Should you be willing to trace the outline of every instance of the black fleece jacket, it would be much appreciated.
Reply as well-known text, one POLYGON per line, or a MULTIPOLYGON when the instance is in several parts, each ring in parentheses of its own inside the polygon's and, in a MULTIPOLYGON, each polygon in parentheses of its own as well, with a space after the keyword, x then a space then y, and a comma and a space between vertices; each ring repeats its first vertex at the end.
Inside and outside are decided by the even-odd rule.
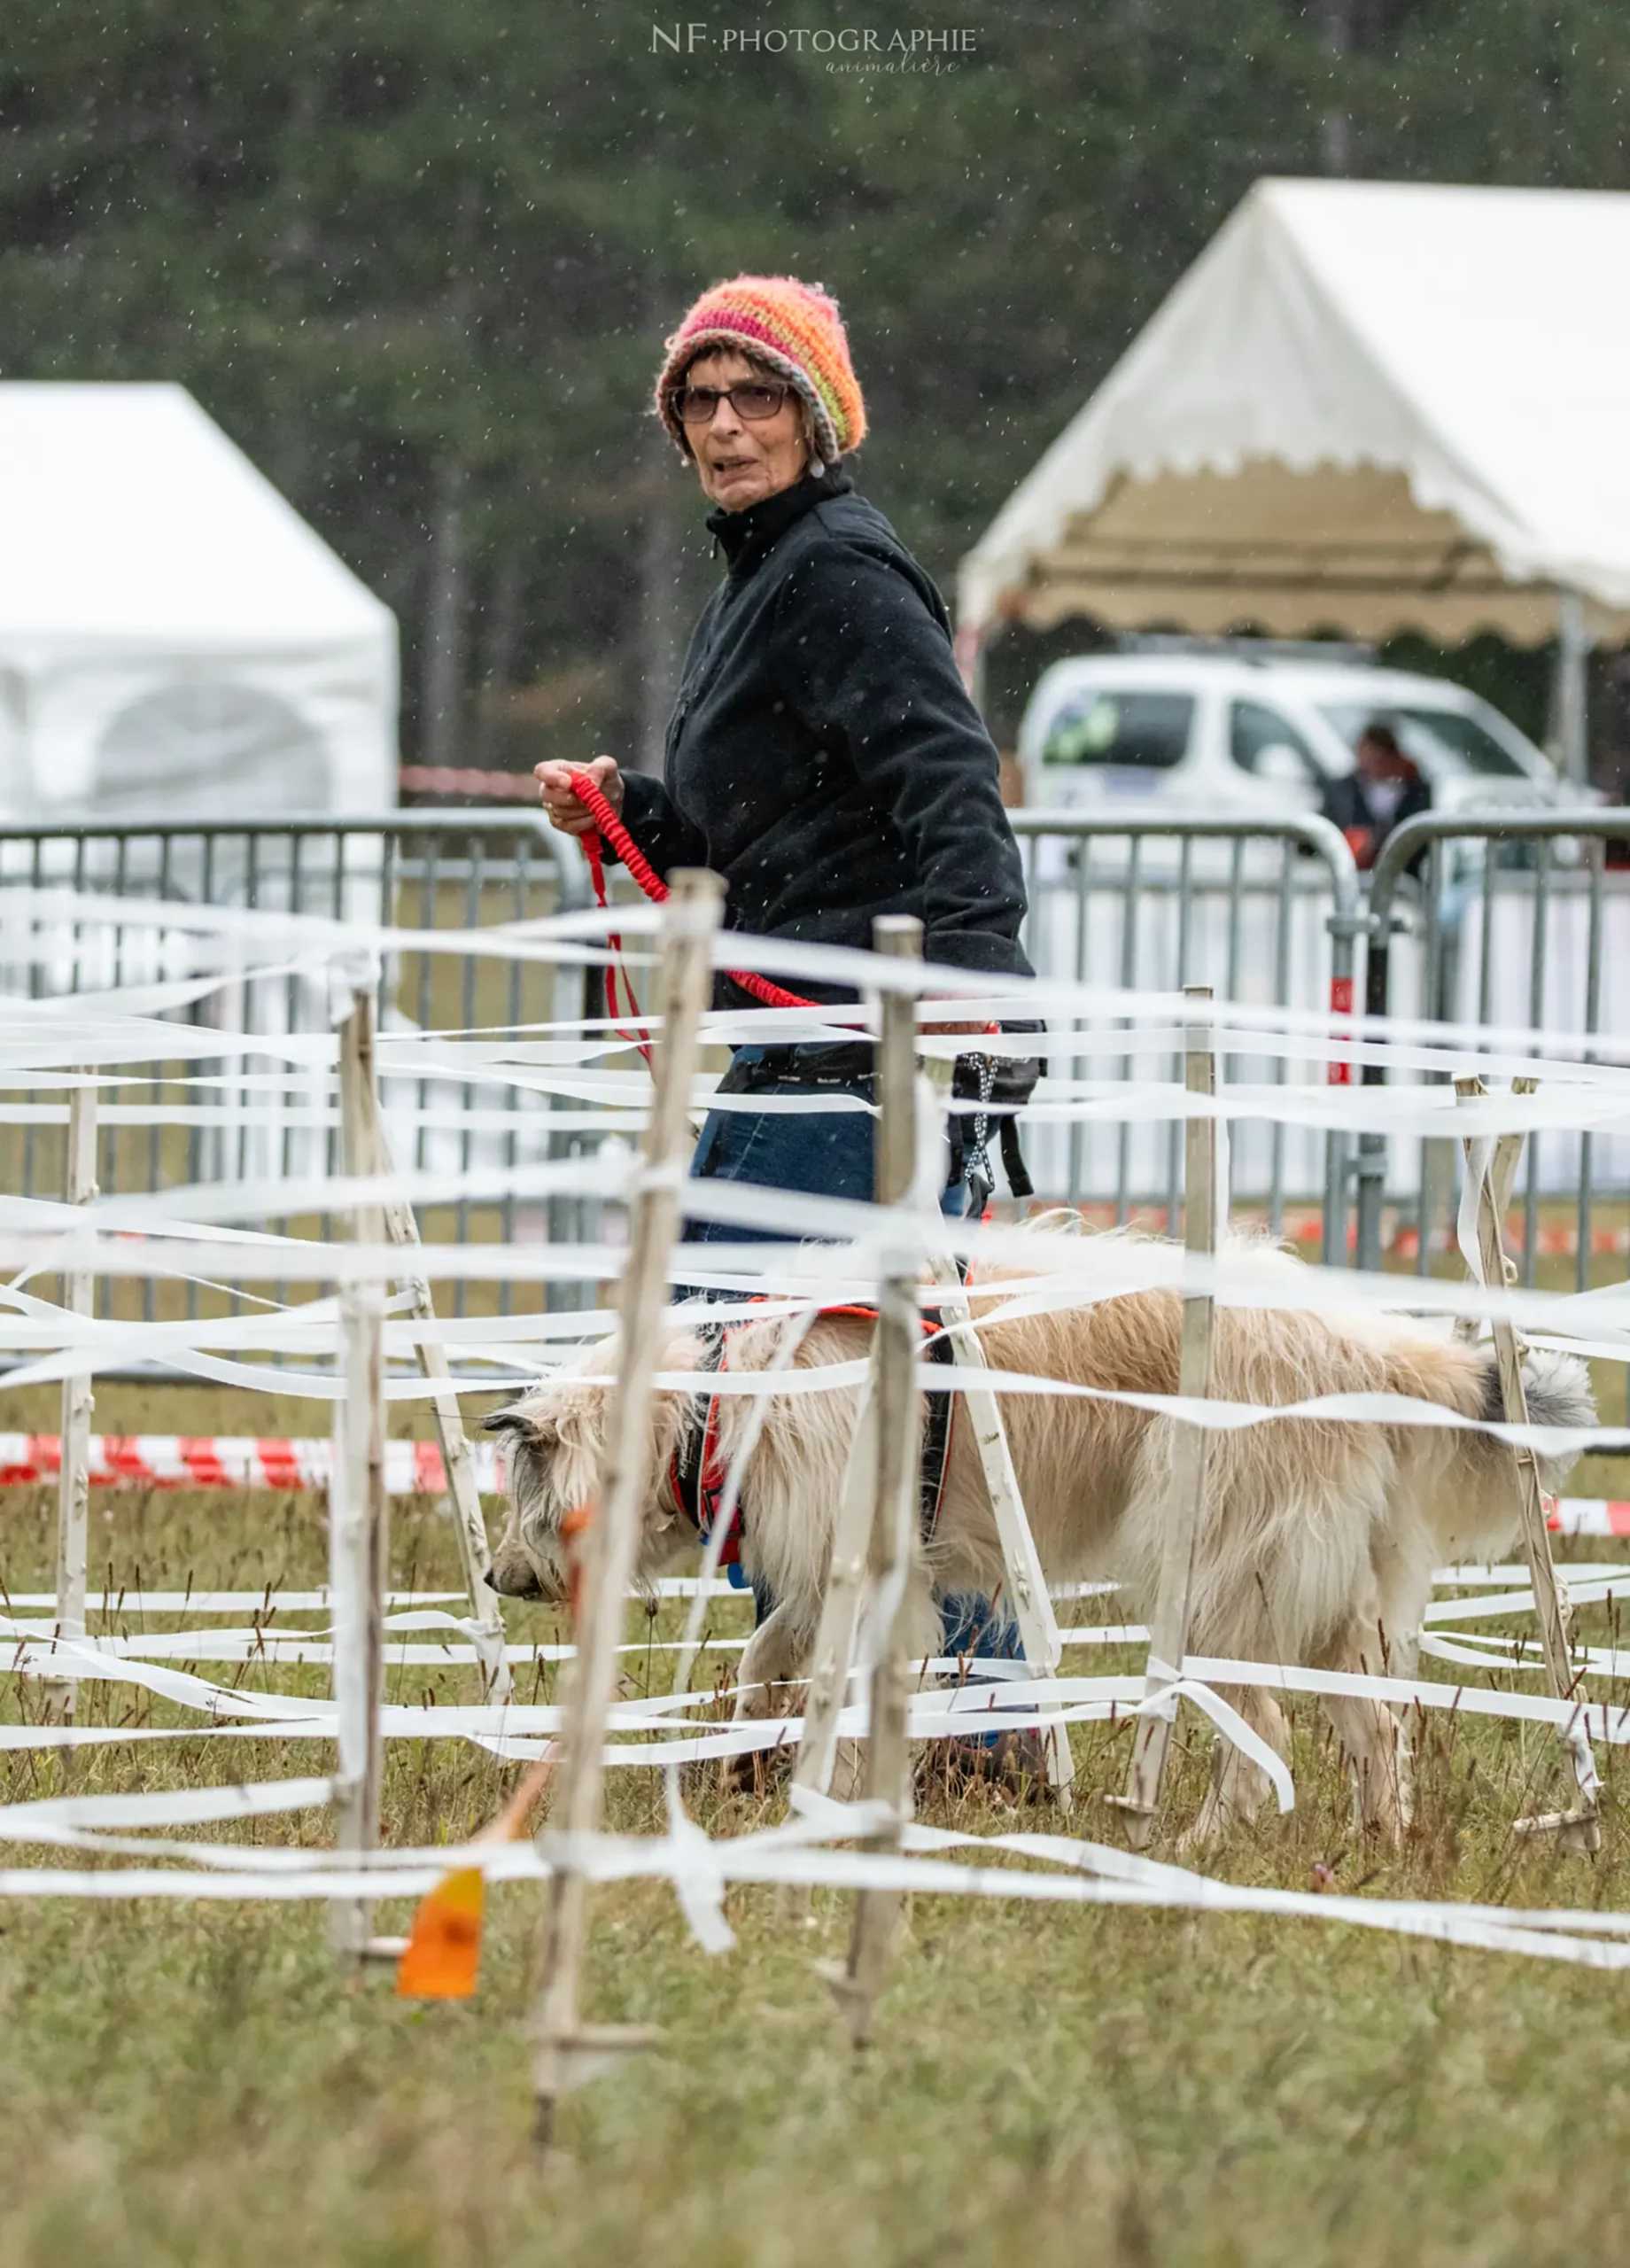
MULTIPOLYGON (((683 866, 710 866, 727 881, 726 926, 758 934, 868 948, 875 914, 909 912, 924 921, 926 959, 993 974, 1029 973, 1016 938, 1026 905, 1020 858, 998 794, 997 753, 956 672, 946 609, 932 581, 842 471, 830 469, 739 513, 713 512, 707 522, 725 553, 728 571, 694 632, 667 736, 664 780, 625 774, 625 823, 658 873, 683 866)), ((796 987, 824 1000, 844 997, 841 989, 811 983, 796 987)))

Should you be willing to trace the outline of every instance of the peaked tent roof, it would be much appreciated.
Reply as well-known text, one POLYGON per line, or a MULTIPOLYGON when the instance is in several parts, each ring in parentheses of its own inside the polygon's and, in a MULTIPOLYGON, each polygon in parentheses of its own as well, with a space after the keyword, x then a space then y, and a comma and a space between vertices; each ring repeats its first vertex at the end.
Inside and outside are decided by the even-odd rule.
POLYGON ((959 601, 965 635, 1005 617, 1044 625, 1083 612, 1124 628, 1159 622, 1210 633, 1248 623, 1284 636, 1331 628, 1371 637, 1409 627, 1453 643, 1486 627, 1527 641, 1554 633, 1560 589, 1582 595, 1600 632, 1630 629, 1630 194, 1267 179, 1258 183, 1096 392, 1021 485, 962 564, 959 601))
POLYGON ((0 547, 0 640, 8 649, 128 647, 155 640, 237 649, 394 639, 394 618, 180 384, 12 381, 0 385, 0 459, 4 465, 6 543, 0 547))

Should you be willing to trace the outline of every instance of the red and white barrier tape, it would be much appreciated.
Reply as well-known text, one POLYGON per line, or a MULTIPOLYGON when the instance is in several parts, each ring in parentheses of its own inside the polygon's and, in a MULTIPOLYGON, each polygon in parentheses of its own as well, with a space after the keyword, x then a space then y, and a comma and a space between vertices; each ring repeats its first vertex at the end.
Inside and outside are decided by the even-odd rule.
MULTIPOLYGON (((1540 1226, 1535 1236, 1535 1252, 1541 1257, 1578 1257, 1580 1239, 1576 1227, 1554 1224, 1540 1226)), ((1591 1256, 1622 1256, 1630 1252, 1630 1229, 1620 1227, 1595 1227, 1590 1231, 1587 1250, 1591 1256)), ((1415 1224, 1401 1224, 1387 1247, 1390 1255, 1414 1258, 1419 1252, 1419 1231, 1415 1224)), ((1520 1258, 1525 1239, 1518 1216, 1508 1216, 1505 1247, 1514 1258, 1520 1258)))
MULTIPOLYGON (((304 1439, 93 1435, 89 1443, 91 1486, 204 1488, 322 1489, 330 1483, 332 1446, 327 1438, 304 1439)), ((392 1440, 385 1443, 385 1476, 388 1491, 399 1495, 446 1493, 447 1484, 440 1449, 434 1441, 392 1440)), ((58 1436, 0 1433, 0 1486, 53 1481, 60 1473, 60 1441, 58 1436)), ((501 1487, 494 1442, 480 1441, 470 1443, 478 1488, 491 1494, 501 1487)))
POLYGON ((1630 1503, 1565 1498, 1548 1501, 1548 1526, 1554 1533, 1582 1536, 1630 1536, 1630 1503))
MULTIPOLYGON (((328 1439, 92 1435, 90 1442, 91 1486, 202 1488, 320 1489, 327 1487, 331 1471, 331 1444, 328 1439)), ((440 1448, 433 1441, 393 1440, 385 1443, 385 1484, 392 1494, 443 1494, 447 1487, 440 1448)), ((60 1473, 60 1441, 58 1436, 0 1433, 0 1486, 53 1482, 60 1473)), ((1630 1502, 1548 1498, 1548 1525, 1554 1533, 1571 1535, 1630 1536, 1630 1502)), ((479 1489, 494 1494, 503 1487, 495 1443, 478 1440, 470 1443, 479 1489)))
MULTIPOLYGON (((1323 1232, 1322 1210, 1313 1206, 1287 1205, 1282 1210, 1280 1233, 1284 1239, 1298 1246, 1320 1244, 1323 1232)), ((1533 1248, 1541 1257, 1576 1257, 1580 1246, 1577 1225, 1553 1223, 1539 1225, 1533 1248)), ((1589 1232, 1587 1249, 1591 1256, 1622 1257, 1630 1254, 1630 1226, 1594 1226, 1589 1232)), ((1385 1250, 1391 1258, 1415 1258, 1419 1251, 1419 1231, 1416 1223, 1399 1223, 1386 1241, 1385 1250)), ((1116 1207, 1106 1200, 1078 1203, 1075 1208, 1091 1227, 1106 1229, 1116 1225, 1116 1207)), ((1520 1261, 1525 1244, 1523 1216, 1514 1211, 1505 1217, 1506 1249, 1520 1261)), ((1164 1206, 1154 1205, 1136 1213, 1136 1223, 1168 1235, 1174 1233, 1164 1206)), ((1233 1216, 1240 1225, 1261 1223, 1263 1209, 1259 1200, 1247 1198, 1232 1206, 1233 1216)), ((1349 1226, 1348 1250, 1355 1245, 1355 1231, 1349 1226)))

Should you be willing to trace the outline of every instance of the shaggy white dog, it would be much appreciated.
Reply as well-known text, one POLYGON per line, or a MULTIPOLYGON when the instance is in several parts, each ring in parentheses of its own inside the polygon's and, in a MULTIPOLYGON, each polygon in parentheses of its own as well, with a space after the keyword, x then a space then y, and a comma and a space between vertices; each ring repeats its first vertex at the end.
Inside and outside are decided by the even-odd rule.
MULTIPOLYGON (((1520 1519, 1509 1449, 1479 1430, 1287 1418, 1213 1435, 1193 1593, 1191 1651, 1200 1655, 1410 1674, 1435 1565, 1510 1552, 1520 1519)), ((1002 1402, 1015 1469, 1049 1582, 1114 1579, 1136 1612, 1153 1608, 1178 1422, 1111 1401, 1006 1394, 1002 1402)), ((780 1714, 790 1698, 775 1689, 803 1674, 819 1621, 857 1398, 852 1389, 773 1396, 743 1481, 743 1562, 779 1601, 742 1655, 737 1714, 780 1714)), ((1379 1392, 1427 1402, 1479 1421, 1502 1416, 1493 1355, 1428 1324, 1389 1316, 1221 1306, 1216 1312, 1213 1394, 1222 1400, 1277 1408, 1321 1395, 1379 1392)), ((607 1389, 577 1372, 609 1373, 615 1354, 609 1342, 487 1424, 510 1432, 508 1521, 494 1560, 494 1585, 510 1596, 564 1597, 563 1515, 594 1496, 601 1467, 607 1389)), ((1001 1317, 992 1295, 973 1297, 990 1366, 1116 1393, 1172 1395, 1178 1390, 1180 1295, 1144 1289, 1079 1308, 1001 1317)), ((968 1426, 954 1420, 940 1518, 915 1567, 909 1633, 914 1656, 938 1651, 938 1596, 999 1591, 1004 1573, 996 1526, 968 1426)), ((1362 1821, 1395 1842, 1409 1815, 1401 1722, 1384 1704, 1331 1698, 1324 1705, 1352 1768, 1362 1821)), ((642 1578, 653 1578, 696 1537, 674 1497, 671 1460, 702 1419, 690 1394, 657 1395, 646 1483, 642 1578)), ((1585 1364, 1571 1356, 1535 1351, 1524 1365, 1535 1425, 1587 1427, 1595 1418, 1585 1364)), ((1223 1742, 1196 1836, 1254 1813, 1267 1790, 1264 1775, 1223 1742)), ((815 1322, 793 1359, 801 1367, 864 1357, 873 1328, 864 1317, 836 1315, 815 1322)), ((785 1326, 774 1320, 732 1327, 727 1355, 733 1372, 774 1364, 785 1326)), ((1287 1727, 1270 1692, 1249 1687, 1228 1697, 1283 1753, 1287 1727)), ((677 1324, 660 1360, 670 1372, 700 1369, 704 1348, 695 1324, 677 1324)), ((719 1399, 720 1447, 728 1458, 750 1416, 745 1395, 719 1399)), ((1255 1245, 1254 1261, 1296 1272, 1300 1263, 1255 1245)), ((1571 1459, 1541 1461, 1544 1485, 1557 1487, 1571 1459)))

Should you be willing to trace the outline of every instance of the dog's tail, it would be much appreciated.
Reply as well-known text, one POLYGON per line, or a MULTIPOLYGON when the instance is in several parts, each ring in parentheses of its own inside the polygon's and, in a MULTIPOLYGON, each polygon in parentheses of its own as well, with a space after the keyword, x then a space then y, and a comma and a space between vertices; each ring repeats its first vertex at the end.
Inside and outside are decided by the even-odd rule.
MULTIPOLYGON (((1388 1385, 1393 1392, 1432 1402, 1486 1424, 1503 1424, 1505 1414, 1496 1358, 1492 1348, 1408 1332, 1393 1343, 1387 1358, 1388 1385)), ((1530 1422, 1536 1426, 1583 1430, 1595 1425, 1597 1415, 1587 1365, 1576 1355, 1533 1348, 1523 1356, 1522 1369, 1530 1422)), ((1492 1475, 1504 1452, 1502 1445, 1486 1433, 1462 1436, 1462 1457, 1486 1467, 1492 1475)), ((1551 1492, 1559 1487, 1579 1456, 1577 1449, 1539 1453, 1541 1484, 1551 1492)))
MULTIPOLYGON (((1581 1430, 1595 1426, 1598 1416, 1587 1364, 1577 1356, 1549 1349, 1529 1349, 1522 1359, 1522 1373, 1530 1422, 1536 1426, 1581 1430)), ((1489 1422, 1502 1422, 1505 1414, 1497 1364, 1492 1348, 1477 1349, 1483 1364, 1483 1418, 1489 1422)), ((1541 1450, 1538 1456, 1541 1486, 1552 1492, 1559 1488, 1576 1463, 1580 1451, 1571 1449, 1552 1452, 1541 1450)))

